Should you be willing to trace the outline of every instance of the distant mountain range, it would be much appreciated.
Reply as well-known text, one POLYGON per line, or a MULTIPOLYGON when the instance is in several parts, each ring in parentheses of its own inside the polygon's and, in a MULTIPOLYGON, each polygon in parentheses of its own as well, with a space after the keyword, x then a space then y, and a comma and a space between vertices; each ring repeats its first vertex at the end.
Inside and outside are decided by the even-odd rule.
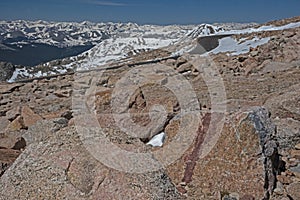
POLYGON ((133 23, 100 23, 84 22, 80 23, 72 22, 61 22, 29 21, 19 20, 17 21, 0 21, 0 61, 11 62, 18 65, 33 66, 54 60, 77 55, 95 46, 99 46, 98 51, 103 55, 111 55, 101 59, 107 61, 120 57, 124 57, 128 54, 135 54, 139 52, 168 45, 190 32, 196 34, 208 34, 211 32, 219 31, 219 28, 208 25, 212 28, 199 26, 195 33, 191 32, 197 25, 174 25, 168 26, 146 25, 140 25, 133 23))
MULTIPOLYGON (((80 23, 76 22, 59 22, 35 21, 16 20, 18 21, 0 21, 0 43, 20 44, 33 43, 39 43, 53 45, 59 47, 65 47, 83 45, 95 45, 106 39, 120 37, 129 37, 140 36, 142 35, 147 38, 160 38, 177 39, 200 25, 171 25, 167 26, 149 25, 139 25, 135 23, 114 23, 110 22, 106 23, 96 23, 84 21, 80 23)), ((256 25, 255 23, 249 24, 228 23, 226 24, 218 24, 217 26, 221 27, 226 30, 231 29, 242 28, 256 25)), ((206 29, 210 31, 213 29, 206 29)), ((2 45, 0 48, 4 48, 2 45)))
MULTIPOLYGON (((5 42, 22 44, 27 43, 33 43, 31 42, 53 45, 60 47, 64 47, 80 45, 88 45, 92 44, 95 45, 106 39, 112 38, 118 36, 123 37, 127 37, 135 35, 148 34, 148 38, 154 36, 158 37, 162 34, 152 31, 162 27, 153 25, 146 25, 140 26, 134 23, 100 23, 84 22, 80 23, 72 22, 57 22, 35 21, 29 21, 19 20, 17 21, 0 21, 0 39, 1 43, 5 42)), ((167 26, 165 30, 169 30, 170 35, 167 36, 170 38, 177 38, 183 32, 193 29, 193 25, 189 26, 167 26)))
POLYGON ((256 26, 258 24, 244 24, 232 23, 212 25, 208 24, 192 25, 170 25, 166 26, 154 25, 139 25, 135 23, 101 23, 83 22, 79 23, 75 22, 60 22, 30 21, 18 20, 16 21, 0 21, 0 51, 6 60, 0 57, 0 61, 11 62, 20 65, 28 65, 32 67, 17 67, 16 72, 19 78, 26 77, 46 76, 80 69, 85 70, 117 61, 130 58, 138 54, 156 49, 172 46, 174 47, 167 50, 173 54, 179 53, 188 49, 193 41, 198 37, 219 34, 234 29, 242 29, 256 26))

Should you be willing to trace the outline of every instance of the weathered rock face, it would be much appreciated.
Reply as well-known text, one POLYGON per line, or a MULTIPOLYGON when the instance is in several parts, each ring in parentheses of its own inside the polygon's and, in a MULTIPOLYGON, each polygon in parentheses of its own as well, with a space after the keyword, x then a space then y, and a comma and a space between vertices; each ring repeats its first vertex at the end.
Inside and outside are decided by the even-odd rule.
POLYGON ((15 70, 15 66, 10 63, 2 62, 0 62, 0 72, 1 70, 0 77, 0 82, 2 81, 6 81, 11 78, 11 77, 13 74, 15 70))
MULTIPOLYGON (((228 194, 235 194, 242 199, 249 197, 256 199, 268 198, 272 193, 275 186, 276 177, 278 170, 279 156, 277 150, 277 145, 275 139, 275 127, 270 120, 268 116, 268 112, 262 108, 253 108, 253 111, 242 113, 232 117, 231 121, 227 122, 217 142, 208 155, 204 157, 193 157, 196 150, 201 155, 201 146, 206 144, 196 142, 185 156, 180 160, 168 168, 168 172, 179 188, 192 199, 216 199, 225 197, 228 194), (189 164, 194 162, 192 169, 189 164)), ((204 127, 209 125, 204 123, 204 127)))
POLYGON ((269 108, 272 114, 272 117, 277 127, 279 142, 281 149, 290 149, 294 147, 299 142, 300 138, 300 122, 299 124, 300 117, 299 104, 299 100, 300 84, 296 84, 288 88, 284 91, 278 95, 268 99, 265 103, 265 106, 269 108))
POLYGON ((125 198, 132 199, 154 199, 158 197, 164 199, 181 199, 174 186, 164 171, 158 171, 145 174, 129 174, 110 169, 94 159, 84 147, 75 128, 66 128, 52 134, 50 130, 42 130, 44 124, 39 124, 40 129, 36 128, 35 134, 39 135, 48 132, 48 137, 32 143, 27 148, 1 178, 0 183, 0 193, 2 198, 17 199, 95 199, 101 198, 106 199, 121 199, 125 198))
MULTIPOLYGON (((251 50, 248 54, 233 56, 219 54, 211 57, 221 77, 227 99, 219 103, 226 103, 226 112, 219 112, 214 107, 214 98, 220 93, 215 93, 211 83, 215 80, 207 79, 205 72, 205 59, 194 62, 194 55, 187 55, 162 61, 154 61, 150 64, 133 64, 161 55, 163 51, 153 51, 135 56, 131 65, 122 66, 103 71, 94 71, 11 84, 0 83, 0 199, 173 199, 270 199, 299 198, 300 168, 300 143, 299 84, 300 80, 299 59, 299 28, 262 34, 272 37, 269 43, 251 50), (94 147, 98 146, 102 147, 107 144, 96 141, 104 136, 112 144, 127 152, 136 154, 147 153, 165 165, 161 168, 140 173, 128 170, 118 170, 104 162, 94 153, 86 146, 85 139, 94 147), (152 147, 146 144, 151 137, 161 132, 167 133, 163 147, 152 147), (170 146, 179 141, 185 141, 186 137, 192 139, 184 151, 179 152, 180 146, 170 146), (88 129, 97 127, 102 129, 94 135, 88 135, 88 129), (181 120, 189 112, 198 117, 181 120), (78 129, 80 125, 85 125, 85 129, 78 129), (92 136, 83 139, 83 135, 92 136), (123 115, 127 118, 118 118, 123 115)), ((112 150, 106 158, 129 167, 129 162, 112 150)), ((145 166, 137 159, 133 167, 145 166)), ((153 166, 146 165, 146 170, 153 166)))
MULTIPOLYGON (((47 127, 53 127, 51 123, 44 123, 40 120, 47 119, 51 119, 59 117, 64 117, 66 121, 64 125, 60 124, 61 120, 56 125, 53 129, 53 133, 63 126, 65 126, 72 115, 66 111, 70 110, 71 100, 64 97, 57 97, 53 93, 72 86, 69 82, 72 77, 68 76, 64 76, 60 82, 60 78, 49 80, 35 81, 27 83, 20 83, 6 84, 4 83, 0 85, 0 107, 1 112, 0 119, 0 147, 1 153, 0 157, 1 171, 1 176, 27 146, 31 142, 31 138, 25 137, 31 131, 36 132, 35 124, 40 123, 44 126, 40 126, 39 133, 45 133, 47 132, 47 127)), ((35 134, 35 138, 42 138, 46 134, 42 134, 38 137, 35 134)))

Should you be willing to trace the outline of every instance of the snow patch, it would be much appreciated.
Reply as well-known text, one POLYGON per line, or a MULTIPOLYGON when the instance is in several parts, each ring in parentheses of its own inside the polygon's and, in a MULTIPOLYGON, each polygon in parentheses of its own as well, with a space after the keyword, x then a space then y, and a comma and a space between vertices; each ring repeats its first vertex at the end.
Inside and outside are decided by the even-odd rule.
POLYGON ((148 145, 150 145, 154 147, 161 147, 163 146, 166 134, 163 132, 159 134, 154 136, 147 144, 148 145))
POLYGON ((29 74, 25 67, 23 68, 19 68, 15 69, 15 70, 12 76, 7 82, 11 83, 15 82, 18 77, 21 76, 29 77, 33 75, 29 74))
POLYGON ((297 23, 292 23, 281 26, 263 26, 256 28, 250 28, 239 30, 233 30, 221 32, 217 32, 216 35, 227 34, 244 34, 257 32, 270 31, 274 31, 285 30, 287 29, 300 27, 300 22, 295 22, 297 23))
POLYGON ((211 53, 214 54, 226 52, 228 52, 229 55, 238 55, 242 54, 247 53, 250 51, 250 48, 254 48, 258 46, 262 45, 266 43, 270 40, 270 37, 265 38, 261 38, 255 37, 254 38, 250 40, 245 40, 244 37, 241 43, 235 39, 231 37, 226 37, 219 40, 219 44, 217 48, 216 48, 211 51, 204 54, 202 55, 207 55, 211 53))

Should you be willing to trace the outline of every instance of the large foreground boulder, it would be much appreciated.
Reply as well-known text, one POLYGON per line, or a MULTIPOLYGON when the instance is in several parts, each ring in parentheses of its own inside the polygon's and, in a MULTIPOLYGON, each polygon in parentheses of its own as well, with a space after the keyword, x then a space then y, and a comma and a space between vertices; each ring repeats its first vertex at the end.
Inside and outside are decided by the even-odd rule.
POLYGON ((94 158, 89 153, 84 147, 81 140, 74 127, 68 127, 54 133, 50 131, 48 134, 42 133, 43 129, 35 128, 35 135, 39 130, 45 137, 35 141, 31 140, 31 144, 27 146, 25 151, 21 154, 10 168, 5 172, 0 181, 0 199, 72 199, 173 199, 181 199, 181 198, 175 187, 171 182, 169 178, 163 170, 141 174, 133 174, 122 172, 106 167, 94 158))
MULTIPOLYGON (((262 107, 253 108, 249 111, 237 114, 233 116, 228 116, 222 132, 216 143, 208 154, 203 157, 203 147, 207 145, 201 139, 202 135, 207 133, 200 131, 199 132, 194 144, 182 159, 172 165, 168 169, 169 175, 180 191, 191 199, 268 199, 272 193, 275 186, 279 165, 279 158, 276 140, 275 139, 275 127, 269 117, 268 111, 262 107)), ((207 130, 209 125, 213 125, 218 123, 217 119, 216 121, 208 123, 203 123, 204 128, 199 129, 201 130, 207 130)))

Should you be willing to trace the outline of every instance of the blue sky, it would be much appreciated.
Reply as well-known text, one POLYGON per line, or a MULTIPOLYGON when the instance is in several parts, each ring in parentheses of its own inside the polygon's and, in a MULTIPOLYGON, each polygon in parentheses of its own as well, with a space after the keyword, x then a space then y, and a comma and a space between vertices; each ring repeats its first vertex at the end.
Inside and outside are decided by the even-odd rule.
POLYGON ((153 24, 191 24, 221 22, 265 22, 273 20, 291 17, 300 15, 300 0, 254 0, 250 1, 246 0, 150 0, 148 1, 136 0, 47 0, 0 0, 0 20, 12 20, 19 19, 34 20, 69 21, 83 21, 85 20, 97 22, 105 22, 109 21, 118 22, 126 22, 130 21, 142 24, 148 23, 153 24))

